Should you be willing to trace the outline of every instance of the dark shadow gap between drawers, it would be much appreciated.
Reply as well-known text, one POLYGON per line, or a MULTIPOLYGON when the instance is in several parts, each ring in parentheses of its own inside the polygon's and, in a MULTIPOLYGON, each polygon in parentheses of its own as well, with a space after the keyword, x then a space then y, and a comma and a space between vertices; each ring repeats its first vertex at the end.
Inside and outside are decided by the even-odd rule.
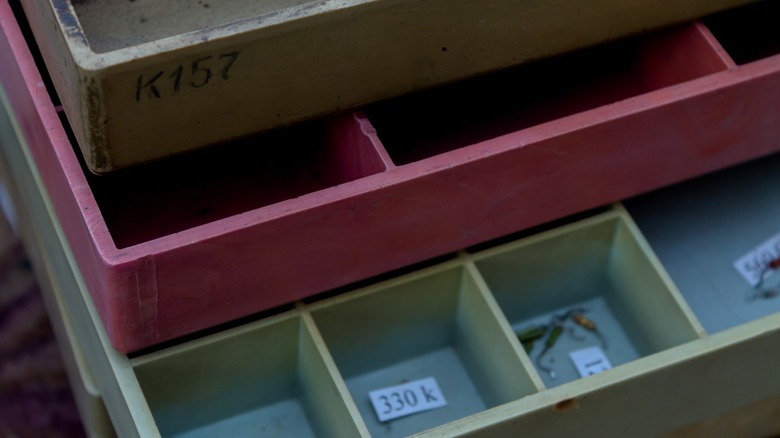
POLYGON ((780 33, 778 21, 780 17, 780 2, 769 0, 713 15, 704 19, 703 22, 737 64, 742 65, 780 53, 780 33))
POLYGON ((647 35, 618 41, 524 65, 504 71, 390 100, 367 107, 366 113, 395 164, 400 165, 411 163, 504 135, 680 83, 727 69, 723 62, 694 23, 647 35))

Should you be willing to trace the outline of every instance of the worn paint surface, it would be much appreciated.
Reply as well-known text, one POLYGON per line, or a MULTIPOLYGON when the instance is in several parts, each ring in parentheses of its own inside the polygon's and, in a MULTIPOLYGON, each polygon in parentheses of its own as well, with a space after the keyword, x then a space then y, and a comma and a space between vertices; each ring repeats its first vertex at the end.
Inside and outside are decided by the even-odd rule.
POLYGON ((490 72, 676 22, 752 1, 748 0, 689 1, 681 5, 645 0, 624 1, 618 8, 609 0, 570 1, 492 0, 488 1, 368 0, 188 1, 38 1, 24 0, 25 8, 41 12, 30 15, 37 37, 53 47, 43 51, 77 138, 92 171, 103 173, 329 114, 402 94, 490 72), (224 60, 231 53, 241 53, 226 75, 224 60))

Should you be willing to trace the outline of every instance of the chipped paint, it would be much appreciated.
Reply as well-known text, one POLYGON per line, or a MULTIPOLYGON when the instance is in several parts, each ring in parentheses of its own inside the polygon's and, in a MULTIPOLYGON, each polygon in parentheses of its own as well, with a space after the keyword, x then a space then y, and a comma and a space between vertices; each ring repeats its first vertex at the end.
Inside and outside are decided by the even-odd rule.
POLYGON ((108 145, 105 136, 107 121, 104 108, 102 90, 97 80, 93 76, 85 79, 86 83, 83 87, 87 103, 83 108, 83 115, 88 127, 87 136, 88 148, 86 148, 89 152, 85 154, 85 158, 89 163, 89 168, 98 174, 112 169, 108 145))
POLYGON ((80 24, 71 7, 71 2, 68 0, 52 0, 52 4, 64 32, 67 37, 78 41, 84 45, 87 45, 87 40, 81 28, 80 24))

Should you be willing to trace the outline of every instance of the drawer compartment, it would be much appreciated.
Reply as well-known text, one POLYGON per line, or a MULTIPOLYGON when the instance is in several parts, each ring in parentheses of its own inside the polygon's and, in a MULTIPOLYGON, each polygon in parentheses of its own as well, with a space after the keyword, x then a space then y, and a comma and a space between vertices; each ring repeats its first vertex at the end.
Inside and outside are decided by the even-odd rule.
POLYGON ((761 290, 777 290, 780 285, 780 273, 769 269, 762 287, 757 288, 735 268, 735 263, 744 256, 751 255, 746 261, 762 272, 770 260, 780 257, 780 208, 774 188, 780 186, 780 156, 776 154, 769 157, 629 200, 626 205, 702 324, 709 333, 719 332, 780 311, 780 297, 757 297, 761 290), (760 250, 763 241, 769 244, 760 250))
POLYGON ((468 416, 535 392, 537 387, 496 318, 494 307, 488 306, 484 289, 480 288, 468 270, 456 262, 433 268, 313 306, 312 315, 333 357, 372 436, 405 436, 468 416), (446 406, 383 423, 379 421, 369 402, 368 392, 429 377, 434 378, 447 402, 446 406))
POLYGON ((532 328, 544 328, 546 334, 527 349, 547 387, 553 387, 578 378, 577 370, 569 357, 570 352, 590 347, 600 347, 613 367, 696 339, 703 333, 698 323, 667 277, 628 217, 621 214, 608 213, 474 255, 474 263, 515 332, 521 333, 532 328), (574 320, 579 315, 595 323, 595 331, 577 325, 574 320), (556 326, 565 329, 549 348, 545 348, 556 326))
POLYGON ((144 356, 133 361, 134 371, 161 436, 247 436, 266 435, 278 437, 359 436, 358 430, 316 345, 300 317, 286 315, 193 342, 184 346, 144 356))
POLYGON ((142 167, 100 177, 84 173, 104 219, 114 244, 120 250, 244 213, 306 197, 317 199, 318 194, 383 171, 386 167, 380 155, 366 136, 362 134, 359 120, 347 115, 331 119, 314 122, 299 127, 253 137, 218 148, 194 152, 173 160, 164 160, 142 167))
POLYGON ((736 64, 742 65, 768 57, 780 54, 780 35, 777 31, 777 18, 780 14, 780 4, 769 0, 765 0, 735 10, 719 13, 707 18, 704 22, 718 41, 736 64))
POLYGON ((404 165, 468 146, 485 142, 596 108, 616 103, 724 70, 727 66, 720 54, 711 47, 705 29, 695 26, 683 26, 654 34, 652 38, 637 38, 622 40, 571 53, 487 76, 381 102, 364 108, 366 113, 394 164, 404 165))

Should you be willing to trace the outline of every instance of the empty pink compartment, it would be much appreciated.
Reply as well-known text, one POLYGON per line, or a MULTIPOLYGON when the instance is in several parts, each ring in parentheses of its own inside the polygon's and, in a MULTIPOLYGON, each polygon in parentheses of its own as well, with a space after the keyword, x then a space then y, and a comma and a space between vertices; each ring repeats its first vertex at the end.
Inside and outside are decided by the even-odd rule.
POLYGON ((497 75, 381 103, 358 113, 342 115, 97 179, 85 171, 47 92, 6 0, 0 2, 0 76, 99 313, 116 349, 126 352, 134 351, 584 210, 609 203, 780 149, 775 137, 780 115, 773 110, 780 99, 780 56, 770 56, 738 67, 704 25, 693 24, 514 69, 497 75))

